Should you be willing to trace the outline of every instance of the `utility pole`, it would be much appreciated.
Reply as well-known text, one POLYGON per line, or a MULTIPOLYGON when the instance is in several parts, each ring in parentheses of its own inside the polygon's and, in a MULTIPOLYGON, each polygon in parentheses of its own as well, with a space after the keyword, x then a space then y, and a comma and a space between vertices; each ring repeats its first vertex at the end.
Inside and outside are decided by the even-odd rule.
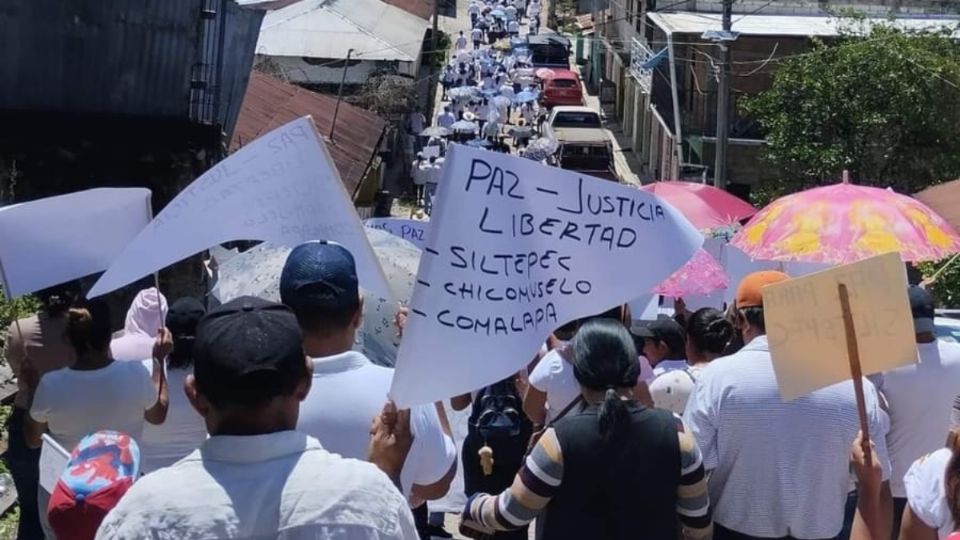
POLYGON ((720 189, 726 188, 726 165, 729 129, 729 102, 730 94, 729 85, 730 43, 736 38, 732 36, 732 8, 734 0, 724 0, 722 21, 723 33, 718 41, 721 55, 718 67, 717 107, 716 148, 716 157, 714 175, 714 186, 720 189))
POLYGON ((332 142, 334 138, 334 133, 337 121, 338 114, 342 98, 347 72, 353 49, 348 49, 346 58, 344 62, 341 81, 339 86, 338 95, 329 136, 332 142))
POLYGON ((433 14, 431 40, 431 58, 439 51, 437 51, 439 44, 439 37, 438 22, 440 9, 439 8, 440 0, 432 0, 433 6, 433 14))

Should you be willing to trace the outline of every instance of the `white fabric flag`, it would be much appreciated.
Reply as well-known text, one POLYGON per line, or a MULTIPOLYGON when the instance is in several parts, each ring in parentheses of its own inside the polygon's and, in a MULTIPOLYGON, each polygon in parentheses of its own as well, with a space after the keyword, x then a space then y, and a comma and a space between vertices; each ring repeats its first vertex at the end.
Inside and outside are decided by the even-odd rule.
POLYGON ((310 117, 302 117, 262 136, 210 169, 179 194, 124 251, 89 293, 90 297, 105 294, 144 276, 218 244, 236 240, 261 240, 291 247, 310 240, 333 240, 345 246, 355 258, 360 282, 366 288, 386 298, 394 298, 352 202, 341 182, 333 161, 320 138, 310 117))
POLYGON ((378 229, 383 230, 393 235, 408 241, 422 250, 425 246, 426 234, 430 222, 410 219, 396 218, 369 218, 364 221, 364 225, 369 228, 378 229))
POLYGON ((641 296, 689 260, 704 239, 680 213, 652 194, 605 180, 596 179, 513 156, 457 146, 448 154, 411 305, 411 313, 401 345, 391 395, 401 407, 441 400, 491 384, 519 370, 531 360, 551 332, 568 321, 598 313, 641 296))
POLYGON ((97 188, 32 201, 0 208, 0 265, 3 271, 5 295, 15 297, 103 271, 108 268, 123 250, 149 223, 151 216, 150 204, 151 190, 144 188, 97 188))

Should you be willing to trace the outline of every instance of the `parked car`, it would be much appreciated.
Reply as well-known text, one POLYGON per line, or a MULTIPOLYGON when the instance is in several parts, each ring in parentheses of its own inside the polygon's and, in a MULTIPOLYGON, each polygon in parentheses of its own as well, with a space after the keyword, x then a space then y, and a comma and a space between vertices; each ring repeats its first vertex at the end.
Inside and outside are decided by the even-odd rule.
POLYGON ((557 106, 552 109, 544 127, 544 136, 554 139, 558 144, 558 151, 556 157, 557 165, 566 170, 581 172, 588 175, 615 181, 620 180, 615 168, 611 133, 603 127, 602 117, 598 112, 588 107, 576 106, 557 106))
POLYGON ((547 69, 543 77, 540 77, 542 89, 541 98, 542 104, 547 107, 564 106, 583 106, 583 94, 581 82, 577 73, 566 69, 547 69))
POLYGON ((527 41, 527 47, 530 52, 531 62, 535 67, 557 67, 565 69, 569 69, 570 65, 569 60, 570 52, 571 48, 570 41, 564 37, 553 34, 529 35, 527 41))

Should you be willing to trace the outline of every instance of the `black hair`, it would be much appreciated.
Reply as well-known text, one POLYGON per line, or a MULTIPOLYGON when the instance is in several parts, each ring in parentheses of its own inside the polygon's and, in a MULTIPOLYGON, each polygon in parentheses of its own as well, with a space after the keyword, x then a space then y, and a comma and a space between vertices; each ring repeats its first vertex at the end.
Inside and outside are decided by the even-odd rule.
POLYGON ((41 307, 44 313, 51 317, 58 317, 64 314, 74 304, 81 294, 81 290, 80 283, 76 280, 57 285, 38 291, 34 294, 41 303, 41 307))
POLYGON ((353 321, 361 305, 361 298, 357 295, 342 306, 334 307, 315 305, 308 301, 300 302, 292 302, 288 305, 295 314, 301 328, 306 332, 316 332, 326 334, 346 329, 353 321))
POLYGON ((91 351, 105 352, 109 351, 112 335, 110 311, 107 303, 99 298, 87 302, 83 307, 70 308, 67 313, 66 336, 78 356, 91 351))
POLYGON ((638 357, 631 334, 621 323, 608 319, 594 319, 584 323, 571 343, 573 371, 576 379, 582 387, 592 390, 605 392, 604 400, 599 409, 599 431, 605 440, 610 440, 617 430, 618 426, 626 420, 628 410, 616 390, 624 388, 632 388, 636 383, 640 373, 638 357))
POLYGON ((255 409, 281 396, 289 396, 293 394, 305 376, 306 370, 305 362, 301 362, 299 368, 295 370, 262 370, 231 377, 217 377, 213 380, 201 377, 196 378, 197 389, 216 409, 222 410, 232 407, 238 407, 244 409, 255 409))
POLYGON ((758 306, 750 307, 739 308, 739 312, 746 322, 758 329, 762 333, 766 333, 764 318, 764 312, 762 307, 758 306))
POLYGON ((716 309, 707 307, 699 309, 690 316, 687 322, 687 339, 697 351, 719 354, 724 353, 734 334, 733 325, 727 320, 722 312, 716 309))

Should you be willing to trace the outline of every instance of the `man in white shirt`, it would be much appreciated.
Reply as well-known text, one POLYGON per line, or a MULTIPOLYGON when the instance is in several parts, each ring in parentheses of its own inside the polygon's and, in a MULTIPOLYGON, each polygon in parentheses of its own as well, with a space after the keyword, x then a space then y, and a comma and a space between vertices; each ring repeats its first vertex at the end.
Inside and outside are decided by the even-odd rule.
POLYGON ((450 105, 446 105, 443 112, 438 115, 436 123, 439 126, 445 128, 449 128, 458 120, 451 110, 450 105))
POLYGON ((937 340, 934 325, 934 299, 928 291, 912 285, 908 291, 914 322, 919 359, 916 363, 887 372, 875 380, 880 391, 887 400, 891 426, 887 439, 892 466, 891 488, 894 504, 895 533, 899 530, 898 523, 906 502, 904 475, 915 460, 942 447, 951 422, 953 400, 960 388, 960 344, 937 340))
POLYGON ((519 34, 519 24, 516 19, 511 19, 507 24, 507 31, 510 37, 517 37, 519 34))
POLYGON ((324 449, 316 439, 295 431, 301 401, 306 398, 312 383, 312 364, 304 355, 301 334, 294 314, 287 307, 252 297, 241 297, 210 312, 200 323, 194 349, 195 373, 187 379, 185 391, 192 404, 205 419, 211 437, 196 451, 174 465, 147 475, 136 482, 103 521, 96 536, 97 540, 130 540, 148 538, 200 539, 205 538, 232 539, 271 538, 291 540, 310 538, 336 538, 346 540, 413 540, 418 538, 408 504, 394 484, 410 442, 403 420, 391 426, 382 419, 376 423, 369 456, 377 465, 341 457, 324 449))
MULTIPOLYGON (((711 472, 709 487, 711 504, 714 508, 715 539, 783 538, 824 539, 837 537, 842 528, 850 476, 849 463, 850 447, 860 428, 852 380, 836 384, 788 402, 782 399, 774 372, 764 324, 762 287, 790 279, 781 272, 766 271, 748 275, 738 286, 735 303, 735 323, 746 344, 738 353, 712 361, 702 372, 683 418, 697 439, 706 469, 711 472)), ((874 386, 864 379, 865 401, 871 439, 876 445, 873 457, 882 467, 882 512, 889 523, 891 504, 889 493, 889 462, 885 439, 890 424, 874 386)), ((858 512, 876 512, 875 506, 861 506, 858 512)), ((864 521, 858 517, 855 528, 864 521)))
POLYGON ((483 33, 481 29, 475 27, 471 31, 471 37, 473 44, 473 48, 476 50, 480 50, 483 37, 483 33))
POLYGON ((460 31, 457 39, 455 43, 457 51, 464 51, 467 47, 467 40, 465 36, 463 31, 460 31))
POLYGON ((476 29, 476 24, 478 20, 481 11, 480 4, 477 0, 472 0, 468 6, 467 11, 471 21, 471 27, 476 29))
MULTIPOLYGON (((320 440, 325 447, 346 458, 365 458, 371 420, 377 415, 391 386, 393 370, 372 364, 363 354, 352 350, 357 330, 362 323, 362 305, 354 259, 342 245, 323 242, 309 242, 296 247, 288 256, 280 278, 281 300, 294 310, 304 335, 303 346, 313 365, 312 389, 302 404, 297 429, 320 440)), ((435 500, 445 495, 456 471, 456 449, 451 438, 443 431, 435 406, 414 407, 410 413, 414 443, 402 470, 402 484, 407 493, 420 500, 435 500)))

